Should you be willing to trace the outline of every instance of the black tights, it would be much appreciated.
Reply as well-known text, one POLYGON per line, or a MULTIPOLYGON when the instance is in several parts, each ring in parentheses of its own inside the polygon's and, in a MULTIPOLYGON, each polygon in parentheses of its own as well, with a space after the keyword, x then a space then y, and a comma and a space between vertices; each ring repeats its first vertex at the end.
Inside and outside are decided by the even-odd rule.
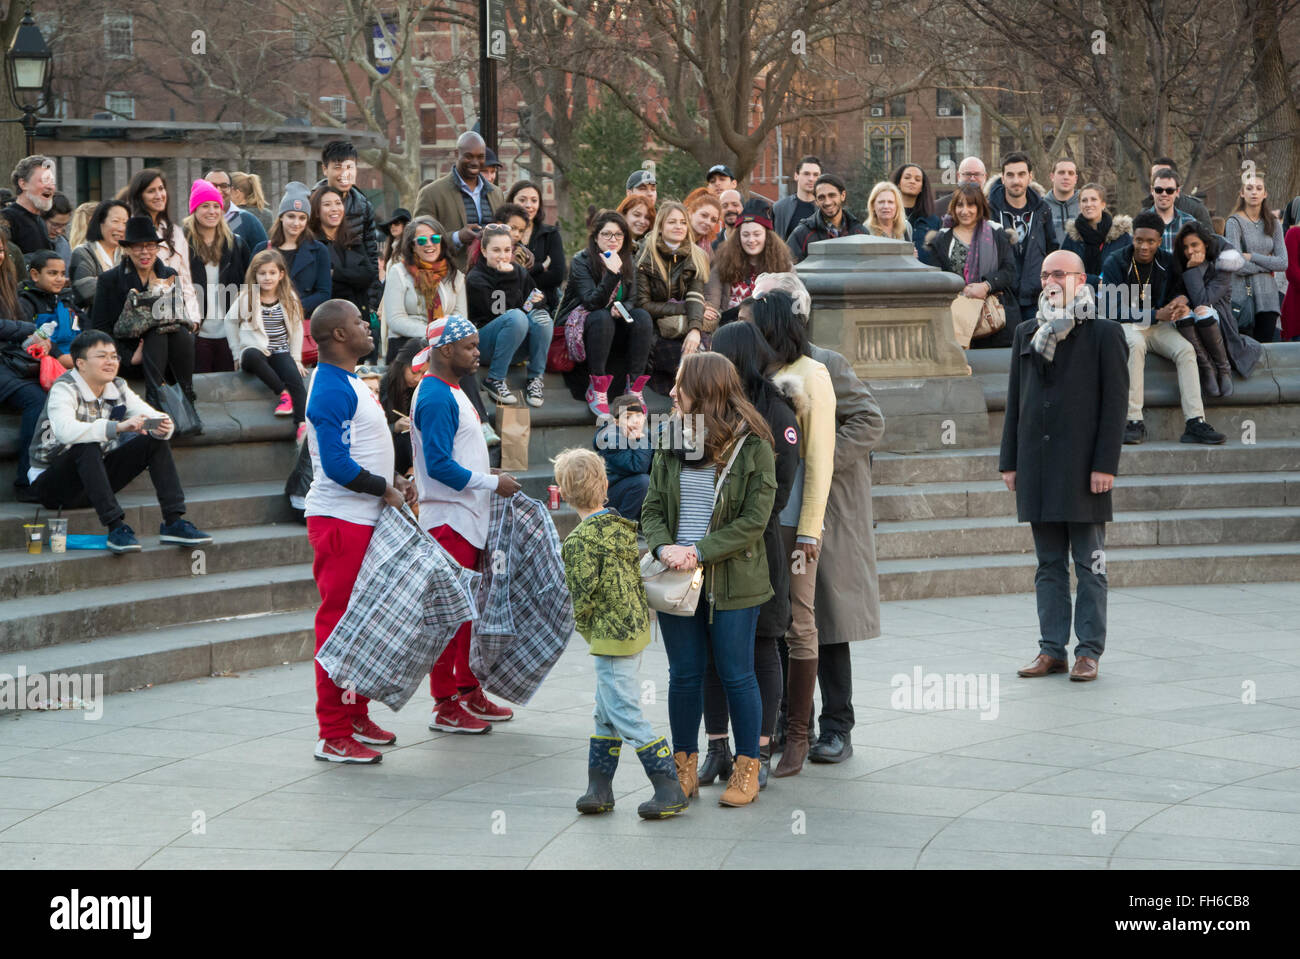
POLYGON ((257 377, 278 397, 285 391, 289 392, 293 406, 294 425, 304 423, 306 391, 296 362, 290 353, 278 352, 267 355, 256 349, 250 348, 243 351, 240 362, 241 369, 257 377))
MULTIPOLYGON (((771 737, 784 686, 782 668, 777 649, 777 638, 756 635, 754 655, 755 673, 759 686, 762 704, 762 720, 760 728, 760 737, 771 737)), ((727 733, 729 716, 724 687, 715 668, 711 650, 703 681, 704 716, 706 733, 710 735, 723 735, 727 733)))
MULTIPOLYGON (((156 391, 166 382, 166 376, 169 366, 173 378, 187 396, 193 393, 193 379, 195 367, 195 346, 194 337, 187 329, 170 333, 149 332, 144 335, 142 365, 147 387, 150 392, 156 391)), ((128 362, 136 343, 132 342, 124 357, 128 362)), ((119 345, 119 353, 124 352, 119 345)))
POLYGON ((633 378, 642 374, 647 368, 653 327, 649 313, 640 309, 629 309, 632 323, 607 310, 594 310, 586 318, 583 332, 589 375, 594 376, 606 376, 611 353, 617 349, 619 354, 625 358, 628 375, 633 378))

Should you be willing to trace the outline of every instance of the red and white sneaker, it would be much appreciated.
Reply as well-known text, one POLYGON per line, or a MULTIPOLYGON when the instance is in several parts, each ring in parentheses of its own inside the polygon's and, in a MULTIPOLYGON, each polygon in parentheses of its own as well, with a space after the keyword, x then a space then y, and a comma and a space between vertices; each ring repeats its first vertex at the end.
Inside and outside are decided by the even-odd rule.
POLYGON ((381 728, 367 716, 359 719, 354 719, 352 723, 353 737, 358 741, 362 743, 380 745, 393 745, 396 741, 396 735, 381 728))
POLYGON ((284 391, 280 394, 278 406, 274 409, 274 415, 279 416, 289 416, 293 415, 293 406, 289 391, 284 391))
POLYGON ((490 724, 472 715, 466 710, 460 696, 455 696, 436 704, 428 728, 433 731, 440 731, 470 734, 480 734, 490 732, 491 728, 490 724))
POLYGON ((513 711, 506 707, 499 706, 489 701, 480 685, 469 693, 462 693, 460 697, 466 710, 474 717, 490 722, 498 722, 507 721, 513 718, 513 711))
POLYGON ((354 764, 374 764, 382 761, 382 754, 363 745, 350 736, 328 740, 322 739, 318 740, 315 750, 315 759, 323 761, 354 764))

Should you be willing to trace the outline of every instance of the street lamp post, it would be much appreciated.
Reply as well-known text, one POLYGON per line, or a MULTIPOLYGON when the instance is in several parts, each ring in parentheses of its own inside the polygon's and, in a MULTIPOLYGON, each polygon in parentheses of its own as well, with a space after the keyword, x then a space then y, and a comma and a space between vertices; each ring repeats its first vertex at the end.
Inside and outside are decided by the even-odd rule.
POLYGON ((22 123, 26 136, 26 155, 33 155, 35 133, 38 123, 38 114, 46 108, 52 69, 52 55, 33 17, 29 0, 24 17, 5 56, 12 104, 23 112, 23 116, 9 121, 22 123))

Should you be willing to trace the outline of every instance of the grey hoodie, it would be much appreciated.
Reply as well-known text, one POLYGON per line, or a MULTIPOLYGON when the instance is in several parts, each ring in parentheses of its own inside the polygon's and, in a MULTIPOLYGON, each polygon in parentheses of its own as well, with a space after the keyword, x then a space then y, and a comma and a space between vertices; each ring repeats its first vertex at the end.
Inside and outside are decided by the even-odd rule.
POLYGON ((1047 204, 1050 211, 1053 226, 1056 237, 1060 238, 1065 236, 1067 226, 1071 225, 1080 213, 1079 202, 1079 190, 1075 190, 1074 194, 1066 201, 1058 200, 1050 188, 1042 196, 1043 201, 1047 204))

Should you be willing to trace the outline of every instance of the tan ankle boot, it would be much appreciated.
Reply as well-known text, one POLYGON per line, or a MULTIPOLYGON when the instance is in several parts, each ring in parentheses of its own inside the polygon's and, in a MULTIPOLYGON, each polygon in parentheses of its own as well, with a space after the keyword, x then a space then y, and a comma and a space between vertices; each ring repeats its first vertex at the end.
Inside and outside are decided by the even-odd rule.
POLYGON ((759 791, 758 775, 760 762, 758 758, 738 755, 728 787, 719 799, 719 804, 734 807, 750 804, 756 799, 759 791))
POLYGON ((688 800, 699 795, 698 764, 698 752, 689 754, 679 751, 673 754, 679 781, 683 793, 688 800))

